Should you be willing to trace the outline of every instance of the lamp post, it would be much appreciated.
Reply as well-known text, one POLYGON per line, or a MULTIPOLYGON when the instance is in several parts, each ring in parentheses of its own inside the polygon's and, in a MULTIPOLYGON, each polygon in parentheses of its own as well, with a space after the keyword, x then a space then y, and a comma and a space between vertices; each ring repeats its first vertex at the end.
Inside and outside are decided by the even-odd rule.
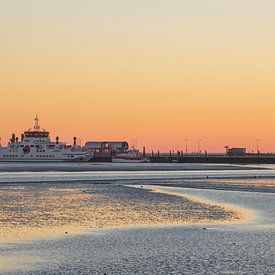
POLYGON ((201 143, 202 139, 199 139, 198 144, 198 155, 200 155, 201 151, 200 153, 201 149, 201 143))
POLYGON ((185 151, 187 155, 188 149, 188 143, 189 139, 184 139, 185 143, 185 151))
POLYGON ((260 139, 255 139, 256 143, 257 153, 259 156, 259 145, 260 139))

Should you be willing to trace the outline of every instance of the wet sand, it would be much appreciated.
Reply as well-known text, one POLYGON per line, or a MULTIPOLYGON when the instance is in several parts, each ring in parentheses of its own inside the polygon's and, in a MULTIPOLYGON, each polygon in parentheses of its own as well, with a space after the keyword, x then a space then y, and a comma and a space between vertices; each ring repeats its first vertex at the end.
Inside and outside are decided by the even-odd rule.
POLYGON ((232 207, 227 207, 209 202, 196 200, 189 197, 179 196, 175 193, 167 193, 148 190, 153 188, 134 188, 129 186, 115 185, 76 184, 72 185, 52 184, 32 184, 26 185, 15 184, 3 186, 0 190, 0 241, 8 242, 18 240, 31 239, 68 234, 74 234, 84 232, 85 230, 103 228, 148 225, 157 225, 203 223, 224 223, 240 221, 249 217, 244 212, 232 207))
MULTIPOLYGON (((180 179, 182 174, 177 174, 177 178, 171 181, 167 178, 154 178, 158 173, 148 180, 143 178, 143 173, 134 175, 135 181, 131 180, 129 174, 115 181, 110 180, 116 174, 108 173, 108 184, 102 184, 99 176, 93 176, 91 182, 84 176, 85 180, 66 182, 69 173, 63 175, 62 182, 49 182, 47 175, 40 176, 40 182, 7 182, 1 177, 0 192, 0 273, 7 274, 136 274, 196 274, 200 273, 215 274, 273 274, 275 270, 274 262, 275 228, 274 178, 248 178, 252 175, 247 172, 247 178, 218 179, 220 174, 230 176, 231 172, 216 171, 211 174, 218 178, 191 179, 180 179)), ((27 175, 34 181, 38 174, 27 175)), ((259 175, 266 175, 264 170, 259 175)), ((25 176, 19 173, 18 178, 25 176)), ((75 177, 83 175, 78 173, 75 177)))
MULTIPOLYGON (((185 188, 183 188, 182 192, 177 192, 181 189, 172 187, 168 188, 162 187, 164 186, 144 185, 146 186, 142 186, 142 188, 148 189, 152 192, 154 192, 168 195, 181 197, 194 203, 198 203, 210 206, 216 207, 218 206, 228 213, 235 213, 232 217, 221 221, 213 221, 217 224, 220 223, 227 224, 242 223, 246 223, 251 221, 255 218, 256 214, 251 210, 247 208, 241 207, 237 205, 230 204, 228 203, 214 202, 209 199, 203 198, 199 196, 193 195, 195 194, 189 195, 185 193, 184 192, 185 188)), ((132 185, 132 187, 139 188, 141 188, 140 186, 136 186, 132 185)))
MULTIPOLYGON (((114 190, 108 186, 97 191, 92 188, 95 196, 99 193, 102 195, 109 194, 118 201, 137 202, 133 197, 146 201, 150 207, 152 198, 177 203, 181 195, 195 197, 202 201, 211 201, 219 205, 229 204, 239 206, 256 212, 256 218, 242 223, 201 223, 173 225, 121 227, 93 229, 81 234, 68 234, 61 237, 49 238, 20 242, 2 243, 0 249, 0 256, 2 265, 0 272, 7 274, 94 274, 194 274, 202 273, 207 274, 274 274, 275 270, 274 260, 275 252, 275 209, 273 193, 235 191, 233 186, 232 191, 199 189, 163 186, 159 187, 151 186, 147 188, 157 188, 167 192, 177 193, 177 196, 150 192, 141 188, 128 188, 114 185, 114 190), (124 188, 120 190, 115 188, 124 188)), ((267 184, 273 184, 273 179, 267 184)), ((248 180, 246 184, 251 184, 248 180)))

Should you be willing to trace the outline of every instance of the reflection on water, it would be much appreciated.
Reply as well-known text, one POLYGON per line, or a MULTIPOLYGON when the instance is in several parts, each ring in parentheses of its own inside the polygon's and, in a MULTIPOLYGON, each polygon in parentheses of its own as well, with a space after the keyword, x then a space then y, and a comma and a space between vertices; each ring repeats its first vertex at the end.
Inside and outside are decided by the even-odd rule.
POLYGON ((1 273, 6 272, 14 272, 12 273, 22 272, 23 269, 24 271, 25 272, 30 271, 34 266, 38 266, 45 261, 42 258, 32 254, 28 255, 25 254, 25 255, 13 253, 10 255, 4 255, 0 256, 0 269, 1 273))
POLYGON ((31 238, 51 234, 59 234, 76 233, 84 229, 105 227, 139 225, 158 224, 176 224, 198 222, 221 222, 241 218, 239 213, 225 209, 219 206, 192 201, 187 199, 164 194, 159 194, 150 192, 141 188, 137 189, 118 185, 70 184, 33 184, 25 185, 15 184, 17 185, 2 186, 0 190, 0 235, 2 240, 13 240, 17 238, 31 238))
POLYGON ((270 187, 274 187, 275 189, 275 179, 273 178, 268 178, 254 177, 256 178, 242 179, 238 178, 236 179, 232 178, 224 179, 206 179, 196 180, 199 182, 206 182, 209 184, 217 184, 215 185, 227 184, 231 186, 237 186, 241 185, 255 187, 259 186, 270 187))
POLYGON ((168 171, 164 170, 147 170, 129 171, 126 166, 123 171, 82 171, 78 172, 64 171, 49 171, 49 170, 41 172, 0 172, 0 184, 15 183, 25 183, 38 182, 42 183, 49 182, 78 182, 82 181, 83 182, 87 181, 96 183, 101 182, 111 182, 125 180, 137 181, 144 180, 154 180, 158 181, 165 180, 200 179, 213 178, 223 178, 260 177, 275 177, 275 170, 261 170, 257 169, 251 170, 246 170, 242 169, 238 170, 230 170, 226 169, 218 170, 209 169, 208 165, 203 167, 199 170, 183 170, 179 166, 178 170, 173 169, 168 171))

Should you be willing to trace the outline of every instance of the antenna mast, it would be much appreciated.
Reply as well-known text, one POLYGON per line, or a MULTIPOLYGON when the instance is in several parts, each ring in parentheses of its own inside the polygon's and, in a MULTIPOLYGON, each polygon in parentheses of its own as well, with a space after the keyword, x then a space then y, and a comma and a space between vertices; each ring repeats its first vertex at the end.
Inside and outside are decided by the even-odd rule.
POLYGON ((39 131, 40 130, 39 119, 38 114, 36 114, 35 121, 34 129, 35 131, 39 131))

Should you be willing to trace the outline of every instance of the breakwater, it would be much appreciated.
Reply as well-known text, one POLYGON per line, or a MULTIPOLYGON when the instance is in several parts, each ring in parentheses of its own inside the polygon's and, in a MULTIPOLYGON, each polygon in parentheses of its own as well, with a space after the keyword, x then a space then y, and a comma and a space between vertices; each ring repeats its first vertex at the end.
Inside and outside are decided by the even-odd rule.
POLYGON ((275 157, 273 154, 272 156, 266 155, 256 155, 238 156, 216 155, 174 155, 166 154, 164 155, 154 155, 148 156, 150 162, 155 163, 169 163, 173 162, 182 163, 212 163, 233 164, 275 164, 275 157))

